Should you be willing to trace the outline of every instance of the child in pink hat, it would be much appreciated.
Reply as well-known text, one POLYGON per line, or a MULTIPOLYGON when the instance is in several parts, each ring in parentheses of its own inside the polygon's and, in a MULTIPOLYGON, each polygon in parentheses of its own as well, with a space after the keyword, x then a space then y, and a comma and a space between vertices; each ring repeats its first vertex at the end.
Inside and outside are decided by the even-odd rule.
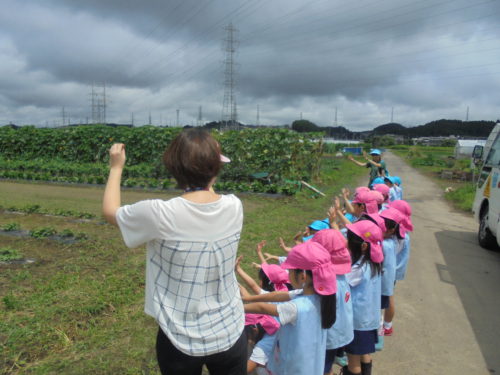
POLYGON ((384 234, 383 249, 384 256, 382 276, 382 282, 381 286, 382 290, 381 309, 384 310, 384 317, 380 323, 379 336, 379 342, 377 346, 377 350, 382 350, 384 343, 384 337, 387 329, 387 336, 392 335, 392 322, 394 311, 394 297, 393 299, 396 271, 396 250, 398 247, 398 240, 404 239, 406 232, 402 224, 405 218, 405 216, 397 210, 393 208, 388 208, 381 212, 380 216, 384 221, 387 229, 384 234))
POLYGON ((378 192, 383 195, 384 201, 383 199, 381 210, 383 210, 386 208, 387 208, 389 202, 390 188, 385 184, 376 184, 373 186, 373 190, 378 192))
MULTIPOLYGON (((397 238, 396 253, 396 265, 395 280, 398 281, 404 280, 410 255, 410 237, 409 232, 413 230, 413 225, 411 219, 412 208, 405 200, 396 200, 390 203, 390 207, 399 211, 404 216, 404 220, 401 222, 400 226, 403 230, 397 238)), ((392 323, 395 312, 395 304, 394 297, 390 299, 389 307, 386 311, 384 319, 384 334, 388 336, 392 335, 393 331, 392 323)))
MULTIPOLYGON (((300 375, 323 375, 326 346, 326 330, 334 324, 336 317, 336 294, 337 288, 336 277, 331 260, 331 255, 322 245, 313 241, 308 241, 292 248, 282 267, 290 270, 290 282, 294 288, 303 290, 302 294, 287 302, 276 304, 257 302, 244 305, 246 313, 267 314, 277 316, 281 324, 267 368, 274 374, 279 375, 289 374, 300 375)), ((272 296, 285 294, 276 292, 261 296, 253 296, 253 300, 262 300, 269 301, 272 296)), ((282 297, 275 300, 283 301, 282 297)))
POLYGON ((269 315, 261 314, 245 314, 245 330, 247 334, 248 343, 250 347, 253 347, 250 357, 247 361, 247 373, 250 373, 254 371, 258 368, 262 368, 266 366, 273 347, 276 335, 280 327, 280 323, 276 318, 269 315))
POLYGON ((339 230, 331 229, 326 229, 315 234, 311 241, 318 242, 330 253, 337 283, 336 320, 333 326, 329 329, 327 334, 326 353, 324 373, 327 374, 331 373, 333 364, 336 357, 343 358, 344 354, 343 348, 353 340, 353 319, 351 291, 345 275, 351 271, 351 257, 347 245, 347 241, 344 236, 339 230))
POLYGON ((343 374, 347 375, 354 374, 367 374, 371 372, 372 364, 371 354, 375 352, 375 345, 377 341, 377 331, 379 324, 381 301, 381 272, 383 257, 381 242, 383 241, 383 234, 379 226, 369 220, 361 220, 347 226, 347 236, 348 246, 352 259, 352 270, 346 277, 351 289, 351 295, 353 307, 353 318, 354 338, 345 348, 348 355, 348 366, 343 366, 343 374))

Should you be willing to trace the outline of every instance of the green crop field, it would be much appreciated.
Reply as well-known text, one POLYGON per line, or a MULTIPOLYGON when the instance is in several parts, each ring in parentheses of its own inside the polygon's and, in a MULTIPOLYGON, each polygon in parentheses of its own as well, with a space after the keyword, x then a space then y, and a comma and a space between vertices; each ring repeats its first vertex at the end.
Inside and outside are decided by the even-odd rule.
MULTIPOLYGON (((154 349, 157 328, 155 322, 143 313, 145 248, 128 249, 124 245, 117 228, 104 223, 100 216, 103 186, 74 186, 3 180, 0 184, 0 259, 12 261, 0 263, 0 374, 158 374, 154 349), (34 263, 18 264, 19 259, 31 259, 34 263)), ((282 237, 291 245, 293 236, 314 219, 324 219, 333 195, 339 193, 342 186, 355 187, 357 182, 364 183, 365 170, 342 159, 325 156, 322 160, 320 174, 311 182, 328 196, 322 197, 307 189, 303 189, 293 196, 267 196, 252 194, 239 194, 244 206, 244 226, 238 253, 244 255, 243 266, 251 275, 257 276, 250 263, 257 260, 254 250, 258 241, 267 240, 266 251, 279 255, 278 238, 282 237)), ((124 204, 148 198, 167 199, 177 195, 178 191, 151 191, 126 189, 121 196, 124 204)))
MULTIPOLYGON (((0 178, 15 180, 46 181, 86 184, 104 184, 108 159, 108 150, 113 143, 120 142, 126 145, 128 166, 123 175, 123 187, 173 188, 174 183, 161 162, 163 152, 168 144, 179 132, 180 128, 161 128, 150 126, 135 128, 93 125, 64 128, 37 128, 29 126, 16 129, 5 127, 0 128, 0 178)), ((314 140, 323 136, 319 134, 298 133, 287 129, 263 129, 219 132, 212 131, 213 136, 219 140, 223 152, 233 160, 223 171, 216 187, 220 190, 277 193, 293 195, 298 191, 300 180, 311 181, 317 174, 323 150, 323 143, 314 140)))

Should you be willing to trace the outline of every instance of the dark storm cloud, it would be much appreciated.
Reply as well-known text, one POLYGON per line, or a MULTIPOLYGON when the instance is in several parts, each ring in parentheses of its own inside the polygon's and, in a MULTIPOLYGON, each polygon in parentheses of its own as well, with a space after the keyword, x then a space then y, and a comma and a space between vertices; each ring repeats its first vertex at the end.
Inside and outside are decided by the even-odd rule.
POLYGON ((66 0, 24 1, 6 0, 0 18, 0 45, 0 107, 4 114, 0 123, 14 119, 43 123, 46 117, 59 113, 62 105, 81 117, 88 115, 88 95, 91 82, 106 82, 112 99, 109 112, 118 122, 130 119, 130 111, 164 113, 162 118, 169 118, 180 107, 186 122, 196 119, 198 106, 202 104, 206 120, 219 119, 223 86, 223 51, 224 27, 231 21, 238 29, 237 67, 236 88, 240 117, 243 122, 254 122, 256 105, 260 103, 263 108, 261 123, 288 123, 296 119, 301 107, 311 120, 324 124, 331 123, 333 105, 339 106, 344 124, 354 127, 369 127, 388 120, 387 109, 398 105, 406 114, 403 123, 462 115, 464 105, 476 106, 487 120, 495 117, 497 94, 492 94, 499 83, 500 1, 436 0, 409 1, 393 0, 326 1, 278 0, 199 1, 195 0, 149 0, 144 2, 115 0, 70 1, 66 0))

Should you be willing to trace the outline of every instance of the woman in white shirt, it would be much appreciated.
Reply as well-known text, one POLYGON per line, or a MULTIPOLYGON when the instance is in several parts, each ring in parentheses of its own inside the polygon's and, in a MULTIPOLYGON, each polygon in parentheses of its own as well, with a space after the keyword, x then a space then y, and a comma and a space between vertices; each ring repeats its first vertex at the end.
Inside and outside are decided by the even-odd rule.
POLYGON ((120 181, 126 158, 124 144, 114 144, 110 150, 110 172, 103 199, 103 214, 107 221, 119 227, 125 243, 129 247, 136 247, 143 244, 147 246, 145 301, 145 312, 156 320, 159 325, 156 347, 158 361, 162 374, 200 374, 204 364, 211 374, 246 374, 246 338, 244 334, 244 313, 234 268, 243 219, 242 202, 234 195, 218 195, 212 189, 223 162, 230 161, 221 154, 218 142, 206 131, 199 129, 190 129, 179 134, 170 144, 163 157, 164 164, 185 192, 180 196, 166 201, 158 199, 141 201, 131 205, 121 206, 120 191, 120 181))

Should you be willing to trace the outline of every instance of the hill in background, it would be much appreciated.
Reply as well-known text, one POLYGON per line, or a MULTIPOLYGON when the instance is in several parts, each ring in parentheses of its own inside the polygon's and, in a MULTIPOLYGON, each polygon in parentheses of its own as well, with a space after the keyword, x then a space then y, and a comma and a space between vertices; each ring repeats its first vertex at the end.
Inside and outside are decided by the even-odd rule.
POLYGON ((352 139, 365 138, 369 136, 398 135, 408 138, 427 137, 446 137, 453 136, 460 137, 487 138, 495 125, 495 121, 470 121, 452 120, 440 119, 442 120, 433 121, 426 124, 413 127, 406 127, 398 123, 390 123, 381 125, 376 127, 371 131, 353 132, 341 126, 335 127, 320 127, 307 120, 298 120, 293 122, 292 129, 300 132, 307 131, 319 131, 324 132, 326 136, 341 139, 352 139))

